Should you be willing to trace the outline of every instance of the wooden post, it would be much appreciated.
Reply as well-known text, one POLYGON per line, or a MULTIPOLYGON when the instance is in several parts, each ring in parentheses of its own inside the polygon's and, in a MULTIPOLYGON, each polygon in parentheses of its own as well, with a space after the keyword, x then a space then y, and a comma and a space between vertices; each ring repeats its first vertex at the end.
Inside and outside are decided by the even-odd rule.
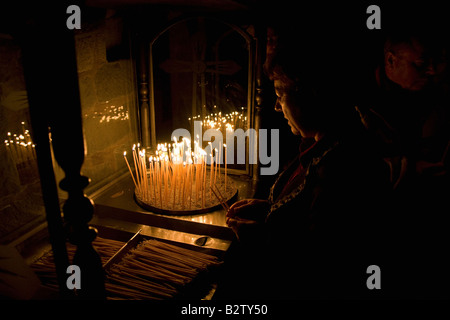
POLYGON ((36 148, 43 190, 50 200, 46 203, 47 217, 61 291, 67 292, 66 279, 70 276, 65 272, 68 265, 67 253, 65 249, 65 239, 78 246, 72 264, 79 265, 81 273, 81 287, 75 294, 81 298, 105 299, 104 275, 100 258, 91 245, 96 236, 96 230, 88 225, 94 213, 93 203, 83 194, 83 190, 89 183, 89 179, 81 175, 80 171, 84 160, 84 150, 80 101, 73 31, 66 27, 65 1, 61 4, 52 6, 51 9, 36 7, 32 13, 32 18, 22 24, 17 35, 22 48, 24 71, 28 94, 33 134, 33 138, 36 142, 36 148), (66 174, 59 186, 68 193, 68 198, 63 207, 64 230, 62 226, 57 190, 54 186, 54 176, 50 161, 49 130, 55 158, 66 174), (50 190, 45 189, 50 185, 50 190))

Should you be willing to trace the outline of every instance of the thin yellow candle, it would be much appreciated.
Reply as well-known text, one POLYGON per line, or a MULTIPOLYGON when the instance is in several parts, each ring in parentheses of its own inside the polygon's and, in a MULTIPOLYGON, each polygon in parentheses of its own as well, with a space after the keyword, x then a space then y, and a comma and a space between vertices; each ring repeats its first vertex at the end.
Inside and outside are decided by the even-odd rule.
POLYGON ((15 143, 18 156, 19 162, 20 163, 24 162, 23 159, 23 154, 22 149, 20 145, 20 144, 18 137, 16 137, 16 141, 15 143))
POLYGON ((227 188, 227 149, 226 149, 227 147, 225 143, 224 146, 225 150, 224 148, 225 162, 225 192, 227 188))
POLYGON ((158 167, 159 177, 159 183, 160 199, 161 207, 163 207, 163 166, 162 159, 160 158, 158 159, 158 163, 159 169, 158 167))
POLYGON ((200 199, 199 185, 200 177, 200 165, 198 162, 198 157, 195 164, 194 163, 195 169, 195 189, 196 201, 198 202, 200 199))
POLYGON ((177 181, 178 169, 178 165, 175 163, 174 162, 174 167, 173 184, 174 182, 173 189, 173 203, 172 207, 174 210, 175 202, 176 191, 177 181))
POLYGON ((182 173, 182 181, 180 190, 181 200, 181 205, 183 211, 185 207, 185 191, 186 173, 186 164, 187 163, 183 162, 182 173))
POLYGON ((160 165, 161 184, 161 195, 162 201, 164 204, 164 196, 165 178, 165 169, 164 158, 162 154, 159 161, 160 165))
POLYGON ((165 202, 168 203, 168 195, 169 179, 169 175, 168 158, 169 160, 168 155, 166 155, 164 160, 165 170, 165 202))
POLYGON ((217 160, 215 162, 214 177, 214 185, 216 185, 217 172, 219 159, 218 156, 218 151, 216 147, 215 150, 215 155, 217 158, 217 160))
POLYGON ((151 188, 153 191, 153 200, 156 204, 156 197, 155 184, 154 180, 155 178, 153 162, 153 158, 151 155, 149 158, 150 176, 151 188))
POLYGON ((132 148, 133 154, 134 167, 136 172, 137 190, 139 194, 140 191, 140 187, 139 174, 137 162, 138 162, 136 152, 136 145, 134 144, 132 148))
POLYGON ((156 156, 153 158, 154 172, 154 177, 155 185, 154 183, 155 195, 155 205, 158 201, 158 197, 159 198, 158 194, 159 190, 159 183, 158 166, 158 160, 156 156))
POLYGON ((203 175, 204 169, 203 171, 204 165, 203 157, 201 157, 200 169, 199 178, 199 184, 200 200, 200 204, 203 208, 204 201, 203 186, 203 175))
POLYGON ((157 202, 157 195, 158 187, 157 178, 157 174, 156 169, 157 171, 156 162, 156 157, 153 157, 152 162, 153 182, 154 201, 155 205, 157 202))
POLYGON ((192 161, 190 158, 189 169, 190 178, 189 185, 189 210, 191 210, 192 200, 193 181, 193 175, 192 171, 193 169, 192 165, 192 161))
POLYGON ((143 149, 142 158, 142 167, 144 179, 145 196, 147 200, 148 197, 149 189, 149 182, 147 172, 147 166, 145 153, 145 149, 143 149))
POLYGON ((182 200, 182 193, 183 185, 184 179, 183 181, 184 175, 184 170, 183 165, 181 162, 179 165, 178 181, 179 180, 178 196, 177 198, 181 206, 182 200))
POLYGON ((10 149, 9 145, 10 145, 8 140, 6 140, 4 141, 6 148, 7 152, 11 153, 9 152, 11 152, 10 149))
POLYGON ((27 144, 26 142, 27 158, 29 160, 31 160, 32 156, 32 151, 31 144, 33 143, 29 142, 27 144))
POLYGON ((206 164, 206 160, 207 156, 205 152, 204 154, 204 163, 203 184, 202 182, 203 188, 203 201, 202 205, 204 209, 205 206, 206 188, 206 168, 207 170, 206 164))
POLYGON ((142 172, 143 190, 143 197, 145 200, 147 199, 148 189, 147 174, 145 156, 145 149, 143 149, 141 153, 141 168, 142 172))
POLYGON ((220 142, 219 144, 219 149, 218 162, 220 162, 219 165, 219 182, 221 181, 220 168, 220 164, 222 163, 221 158, 221 153, 222 147, 220 142))
POLYGON ((36 145, 34 144, 32 144, 33 159, 36 160, 36 153, 35 149, 36 145))
POLYGON ((201 206, 203 201, 202 198, 203 191, 202 187, 203 183, 203 161, 201 161, 198 168, 199 172, 199 178, 198 176, 199 190, 198 189, 199 197, 199 206, 201 206))
POLYGON ((126 156, 126 151, 124 151, 123 155, 131 175, 133 182, 135 186, 135 188, 137 188, 137 184, 132 171, 126 156))
POLYGON ((212 146, 210 141, 209 143, 211 152, 210 155, 210 189, 209 187, 210 193, 210 202, 212 199, 212 192, 211 190, 213 178, 213 161, 212 146))
POLYGON ((210 202, 212 199, 212 193, 211 189, 213 180, 213 156, 211 152, 210 157, 211 161, 210 166, 210 202))
POLYGON ((137 161, 138 170, 139 174, 140 188, 140 194, 142 198, 144 194, 145 183, 143 178, 144 178, 143 174, 142 173, 142 164, 141 157, 142 155, 140 151, 139 150, 137 161))
POLYGON ((156 158, 156 164, 157 170, 156 168, 157 174, 157 182, 159 194, 160 204, 161 208, 163 207, 162 200, 162 189, 160 164, 159 158, 156 158))
POLYGON ((189 199, 189 184, 190 180, 189 169, 189 165, 190 164, 186 163, 186 170, 185 185, 184 190, 185 188, 185 193, 184 198, 186 203, 189 199))

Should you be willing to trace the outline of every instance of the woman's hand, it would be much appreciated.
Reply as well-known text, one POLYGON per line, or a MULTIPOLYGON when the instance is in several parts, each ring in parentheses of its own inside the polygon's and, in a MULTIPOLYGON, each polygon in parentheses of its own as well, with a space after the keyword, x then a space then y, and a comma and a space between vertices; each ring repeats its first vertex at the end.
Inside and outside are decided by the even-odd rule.
POLYGON ((261 230, 261 227, 270 207, 269 202, 265 200, 253 199, 247 199, 236 202, 232 205, 226 215, 226 223, 233 230, 240 241, 256 240, 255 237, 258 237, 261 230))
POLYGON ((231 206, 226 215, 227 219, 227 224, 229 218, 233 218, 238 217, 243 219, 247 219, 262 222, 265 218, 268 212, 270 205, 267 200, 253 199, 245 199, 236 202, 231 206))

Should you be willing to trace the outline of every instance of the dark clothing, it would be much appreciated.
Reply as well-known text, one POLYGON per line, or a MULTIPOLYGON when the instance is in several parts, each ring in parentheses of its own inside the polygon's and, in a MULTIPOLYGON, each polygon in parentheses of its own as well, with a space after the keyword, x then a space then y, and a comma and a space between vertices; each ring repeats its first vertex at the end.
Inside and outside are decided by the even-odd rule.
POLYGON ((366 285, 367 276, 366 270, 371 265, 383 265, 383 250, 385 231, 389 217, 385 216, 385 204, 390 191, 387 176, 387 168, 381 160, 373 155, 365 140, 355 136, 340 140, 326 135, 304 153, 281 175, 272 188, 269 200, 273 203, 266 220, 268 246, 273 270, 277 270, 274 287, 280 286, 276 295, 284 294, 288 297, 364 297, 376 294, 368 289, 366 285), (299 167, 303 172, 291 180, 292 174, 299 167), (283 288, 283 283, 290 285, 283 288), (288 194, 286 189, 292 189, 288 194))
POLYGON ((398 188, 406 174, 412 174, 417 170, 415 165, 419 160, 434 163, 441 161, 450 139, 450 100, 440 88, 429 88, 419 92, 408 92, 388 79, 383 71, 383 67, 378 67, 372 81, 363 92, 363 97, 359 99, 357 109, 360 114, 362 122, 371 136, 372 141, 380 154, 391 167, 391 178, 394 188, 398 188))
POLYGON ((420 161, 441 162, 448 166, 448 160, 443 159, 448 142, 450 127, 446 118, 434 117, 435 124, 429 121, 436 114, 448 115, 448 105, 436 95, 431 97, 424 93, 409 94, 388 80, 381 72, 357 107, 366 131, 357 131, 343 136, 327 135, 317 142, 301 149, 300 155, 277 179, 270 192, 271 207, 259 236, 252 243, 235 243, 230 253, 229 272, 232 276, 226 280, 232 289, 230 297, 243 298, 421 298, 450 297, 450 265, 446 256, 450 242, 449 186, 448 169, 442 175, 417 170, 420 161), (369 289, 366 282, 371 275, 366 269, 374 264, 381 269, 381 290, 369 289))
POLYGON ((389 261, 389 269, 385 270, 394 276, 390 280, 397 296, 404 297, 450 297, 450 277, 448 276, 450 265, 443 257, 443 252, 448 252, 450 240, 450 224, 448 195, 450 194, 449 169, 443 158, 449 142, 450 130, 448 114, 449 104, 438 89, 428 89, 418 93, 408 92, 388 80, 382 68, 378 68, 375 79, 358 108, 363 122, 378 152, 389 165, 391 182, 394 190, 392 198, 387 209, 395 219, 392 219, 391 249, 395 253, 389 261), (420 167, 424 162, 437 165, 435 170, 421 170, 420 167))
POLYGON ((386 217, 382 208, 389 191, 385 164, 371 154, 370 150, 361 132, 352 136, 347 136, 339 139, 331 135, 326 135, 298 157, 278 178, 271 190, 269 200, 272 204, 264 225, 262 238, 250 244, 240 243, 236 251, 241 253, 235 261, 235 271, 228 271, 235 277, 236 287, 233 297, 256 298, 304 298, 355 297, 376 296, 377 292, 369 290, 366 285, 366 281, 369 276, 366 271, 370 265, 383 266, 382 247, 384 233, 381 228, 386 226, 386 217))

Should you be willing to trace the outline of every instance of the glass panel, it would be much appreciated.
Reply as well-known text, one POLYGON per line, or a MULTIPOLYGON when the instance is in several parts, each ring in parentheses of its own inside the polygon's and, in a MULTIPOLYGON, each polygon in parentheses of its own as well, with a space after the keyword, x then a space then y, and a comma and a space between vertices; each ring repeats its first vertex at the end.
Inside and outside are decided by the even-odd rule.
MULTIPOLYGON (((158 143, 171 143, 171 133, 176 129, 189 129, 192 148, 199 134, 203 149, 208 146, 208 142, 216 139, 206 136, 202 138, 205 131, 212 128, 221 130, 224 144, 226 141, 226 129, 233 130, 240 128, 246 131, 249 127, 252 104, 252 52, 251 37, 241 30, 214 19, 202 18, 190 18, 174 24, 159 35, 150 46, 150 82, 151 86, 150 95, 151 106, 156 112, 153 121, 155 130, 152 139, 158 143), (203 123, 200 131, 197 123, 203 123)), ((248 170, 248 163, 231 165, 231 159, 228 159, 230 169, 248 170)))
POLYGON ((45 220, 45 209, 43 201, 34 145, 31 135, 28 100, 21 61, 21 52, 20 48, 13 38, 6 34, 0 34, 0 137, 3 139, 0 148, 0 243, 10 243, 45 220))
MULTIPOLYGON (((128 149, 130 145, 136 141, 136 84, 134 68, 134 62, 131 57, 128 36, 120 17, 113 17, 100 24, 83 26, 75 35, 78 72, 86 156, 82 169, 82 173, 91 179, 91 183, 86 189, 88 193, 111 181, 116 178, 126 170, 126 165, 123 160, 123 151, 128 149)), ((58 182, 64 176, 58 176, 58 182)))

